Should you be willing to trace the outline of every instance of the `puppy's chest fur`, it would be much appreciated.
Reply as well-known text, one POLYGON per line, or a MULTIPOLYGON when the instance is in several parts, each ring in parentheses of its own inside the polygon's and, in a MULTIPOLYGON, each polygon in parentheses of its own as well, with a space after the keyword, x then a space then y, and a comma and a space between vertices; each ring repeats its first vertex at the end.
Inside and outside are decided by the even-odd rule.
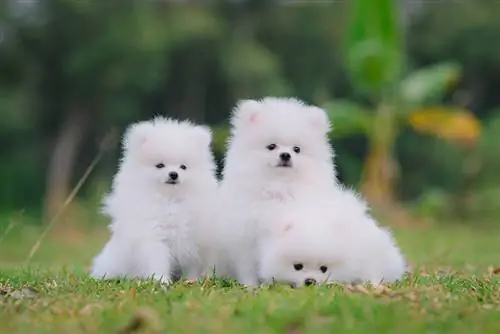
POLYGON ((166 204, 159 220, 153 227, 154 232, 158 238, 168 246, 175 257, 186 255, 190 253, 196 252, 196 244, 194 230, 195 212, 189 202, 179 202, 171 201, 166 204))
POLYGON ((261 200, 273 202, 278 203, 290 201, 295 199, 294 191, 289 187, 280 186, 274 185, 266 185, 260 189, 260 196, 259 196, 261 200))

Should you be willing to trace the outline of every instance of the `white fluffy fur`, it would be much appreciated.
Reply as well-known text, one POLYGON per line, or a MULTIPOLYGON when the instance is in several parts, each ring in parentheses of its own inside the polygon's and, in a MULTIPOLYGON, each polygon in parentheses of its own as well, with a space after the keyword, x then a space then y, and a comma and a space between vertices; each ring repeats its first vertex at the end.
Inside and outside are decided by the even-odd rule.
POLYGON ((112 190, 105 200, 103 212, 111 218, 111 238, 102 251, 94 260, 91 275, 96 278, 113 278, 124 277, 147 278, 152 276, 165 282, 171 282, 173 273, 181 272, 191 280, 201 274, 203 260, 200 255, 205 253, 206 242, 204 238, 209 227, 213 208, 212 204, 217 184, 214 174, 215 166, 210 148, 212 136, 209 129, 186 121, 182 122, 157 116, 154 120, 133 124, 128 128, 123 141, 124 154, 118 172, 113 181, 112 190), (178 172, 178 181, 175 185, 167 183, 170 172, 178 172), (163 168, 155 167, 160 163, 164 164, 163 168))
POLYGON ((218 222, 216 241, 219 251, 212 262, 218 275, 232 275, 241 283, 248 285, 256 285, 258 281, 259 254, 258 247, 273 214, 291 209, 304 199, 329 193, 336 185, 335 169, 332 162, 333 154, 327 138, 330 127, 328 117, 322 109, 307 105, 297 99, 268 97, 258 101, 250 100, 241 101, 234 110, 231 118, 232 130, 225 159, 225 166, 218 196, 224 208, 218 222), (284 152, 291 154, 292 167, 278 167, 279 155, 284 152), (265 148, 272 143, 277 147, 273 150, 265 148), (296 145, 300 148, 300 153, 293 152, 296 145))
POLYGON ((380 227, 369 215, 367 206, 352 190, 340 189, 330 197, 326 197, 322 200, 314 200, 302 202, 298 206, 277 214, 275 223, 271 225, 261 245, 260 276, 267 283, 282 282, 297 286, 306 284, 320 284, 328 282, 347 283, 371 282, 374 286, 382 282, 394 282, 402 277, 406 269, 405 261, 388 230, 380 227), (298 270, 293 266, 301 264, 303 269, 298 270))

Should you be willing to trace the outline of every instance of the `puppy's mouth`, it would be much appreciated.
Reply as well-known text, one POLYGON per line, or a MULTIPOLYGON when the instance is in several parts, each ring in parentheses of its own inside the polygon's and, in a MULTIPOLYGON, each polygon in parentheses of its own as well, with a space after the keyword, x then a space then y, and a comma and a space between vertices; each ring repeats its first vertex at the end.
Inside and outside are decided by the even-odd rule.
POLYGON ((172 185, 178 184, 178 180, 175 180, 169 179, 164 183, 172 185))
POLYGON ((279 161, 276 166, 277 167, 288 168, 292 168, 293 166, 292 162, 289 160, 287 161, 279 161))

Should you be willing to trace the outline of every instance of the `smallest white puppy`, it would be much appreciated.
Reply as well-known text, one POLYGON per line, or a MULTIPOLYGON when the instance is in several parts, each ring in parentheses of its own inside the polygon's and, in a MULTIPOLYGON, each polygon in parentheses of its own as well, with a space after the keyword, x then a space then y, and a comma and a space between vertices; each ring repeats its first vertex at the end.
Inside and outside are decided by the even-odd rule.
POLYGON ((206 127, 161 117, 151 120, 130 125, 123 140, 124 153, 118 172, 113 181, 112 191, 104 202, 104 211, 112 220, 110 227, 112 236, 100 254, 94 259, 91 274, 94 278, 148 278, 153 277, 167 283, 171 282, 174 274, 181 273, 191 280, 197 279, 203 269, 200 241, 210 220, 211 205, 217 185, 214 160, 210 148, 212 136, 211 131, 206 127))
POLYGON ((317 200, 299 204, 293 209, 276 217, 276 225, 272 226, 266 239, 261 248, 260 277, 266 283, 276 282, 289 284, 295 287, 337 282, 346 284, 370 282, 374 287, 383 282, 388 283, 401 279, 406 270, 406 262, 388 230, 379 226, 368 214, 366 204, 352 191, 345 189, 336 189, 334 196, 319 203, 317 200))

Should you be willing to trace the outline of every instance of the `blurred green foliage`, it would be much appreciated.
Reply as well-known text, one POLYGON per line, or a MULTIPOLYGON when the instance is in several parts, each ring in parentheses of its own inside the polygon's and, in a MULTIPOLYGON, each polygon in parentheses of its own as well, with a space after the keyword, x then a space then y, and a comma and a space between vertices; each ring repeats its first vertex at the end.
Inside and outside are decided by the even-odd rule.
MULTIPOLYGON (((335 1, 310 4, 278 1, 216 1, 204 6, 166 1, 107 0, 103 1, 47 0, 37 2, 5 1, 0 4, 0 147, 0 211, 17 210, 38 211, 43 204, 48 187, 53 181, 48 177, 57 144, 65 141, 64 130, 76 118, 81 126, 81 140, 76 140, 73 150, 77 152, 70 168, 70 184, 74 184, 96 154, 100 140, 112 127, 120 132, 131 122, 162 114, 204 122, 214 126, 216 155, 221 159, 227 130, 227 117, 236 100, 267 95, 294 96, 332 111, 334 126, 332 140, 337 150, 337 162, 341 179, 351 185, 358 185, 368 149, 366 133, 373 125, 374 90, 396 89, 389 84, 398 80, 397 88, 405 102, 402 107, 409 112, 422 105, 441 105, 472 110, 481 120, 484 128, 479 144, 467 149, 401 127, 394 149, 400 168, 396 194, 420 213, 437 217, 463 218, 472 221, 496 219, 500 214, 500 207, 494 199, 498 191, 500 158, 496 144, 500 129, 499 94, 500 48, 498 44, 500 4, 493 0, 462 2, 422 2, 417 6, 402 6, 401 10, 380 6, 378 14, 396 18, 374 28, 371 15, 364 9, 365 16, 354 29, 347 14, 351 6, 366 6, 366 1, 335 1), (369 34, 374 29, 379 32, 355 46, 347 48, 360 33, 369 34), (395 21, 405 22, 404 26, 393 27, 395 21), (385 32, 397 30, 397 36, 385 32)), ((117 148, 105 155, 80 197, 92 198, 96 182, 109 182, 120 154, 117 148)))

